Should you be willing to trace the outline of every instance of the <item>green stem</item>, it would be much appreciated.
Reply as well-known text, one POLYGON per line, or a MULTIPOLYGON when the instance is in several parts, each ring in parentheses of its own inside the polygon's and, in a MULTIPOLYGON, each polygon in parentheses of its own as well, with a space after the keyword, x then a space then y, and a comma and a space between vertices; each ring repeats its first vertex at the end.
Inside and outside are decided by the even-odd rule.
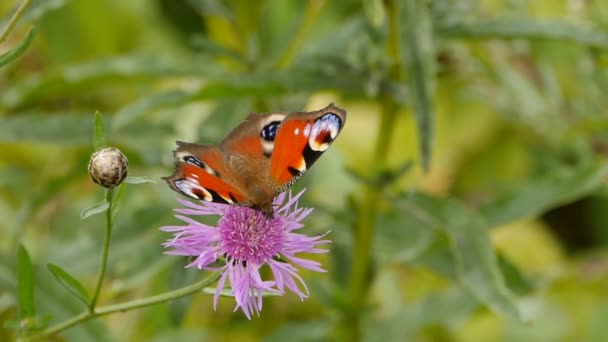
POLYGON ((309 0, 307 4, 302 22, 298 29, 292 38, 289 44, 279 59, 276 65, 277 69, 286 69, 292 62, 298 50, 313 26, 318 16, 325 5, 326 0, 309 0))
POLYGON ((187 296, 197 292, 216 281, 219 277, 221 273, 215 272, 205 279, 197 283, 172 291, 150 297, 138 299, 132 301, 100 307, 93 311, 88 310, 76 316, 58 324, 50 327, 29 338, 29 340, 35 340, 51 336, 80 323, 99 317, 118 312, 124 312, 165 302, 187 296))
POLYGON ((107 262, 109 251, 111 237, 112 227, 112 220, 113 198, 114 188, 110 188, 106 190, 105 197, 109 204, 108 208, 106 212, 106 223, 104 240, 103 244, 102 251, 100 270, 97 281, 93 296, 89 306, 89 312, 93 313, 97 304, 104 279, 107 267, 107 262))
MULTIPOLYGON (((353 259, 350 282, 350 306, 345 319, 342 332, 347 334, 345 340, 352 341, 361 341, 360 328, 360 315, 365 308, 368 287, 371 282, 371 251, 377 215, 377 208, 380 197, 380 190, 377 186, 370 184, 365 184, 362 192, 364 196, 359 206, 359 211, 355 226, 355 233, 353 259)), ((388 101, 382 103, 382 115, 376 147, 371 166, 373 170, 379 165, 384 165, 388 151, 390 141, 392 138, 398 106, 388 101)))
MULTIPOLYGON (((361 192, 364 196, 360 203, 358 216, 354 229, 355 234, 354 243, 353 262, 350 281, 350 306, 342 324, 341 336, 344 340, 357 341, 362 340, 360 317, 365 308, 368 288, 371 281, 371 250, 381 189, 370 184, 365 184, 361 192)), ((393 136, 397 111, 399 107, 391 97, 387 95, 381 98, 381 119, 374 153, 370 165, 370 177, 373 178, 373 174, 382 170, 385 166, 389 150, 389 146, 393 136)), ((387 52, 395 63, 389 72, 389 77, 394 81, 400 82, 402 78, 402 67, 400 55, 400 37, 397 0, 387 0, 386 5, 389 16, 389 38, 387 52)))
POLYGON ((9 33, 12 29, 18 20, 23 14, 32 1, 30 0, 24 0, 17 9, 5 27, 0 34, 0 44, 4 42, 9 33))

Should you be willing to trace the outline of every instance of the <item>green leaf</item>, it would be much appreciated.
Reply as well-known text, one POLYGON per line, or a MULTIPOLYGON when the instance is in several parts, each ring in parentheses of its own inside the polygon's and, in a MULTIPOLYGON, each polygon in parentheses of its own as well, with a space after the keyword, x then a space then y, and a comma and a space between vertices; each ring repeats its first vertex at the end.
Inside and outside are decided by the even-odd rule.
POLYGON ((287 93, 288 91, 283 84, 274 80, 263 80, 253 76, 252 77, 242 76, 239 80, 235 79, 212 82, 201 88, 197 93, 193 95, 192 99, 197 100, 218 99, 244 97, 281 95, 287 93))
POLYGON ((263 342, 286 341, 325 341, 330 340, 329 337, 331 332, 332 326, 331 322, 328 320, 320 319, 320 320, 293 322, 288 322, 283 324, 269 335, 262 339, 263 342))
POLYGON ((190 0, 188 3, 197 14, 201 16, 206 16, 211 15, 224 17, 229 20, 234 20, 234 15, 227 5, 221 1, 215 0, 190 0))
POLYGON ((404 15, 402 15, 404 27, 404 31, 401 35, 401 43, 403 63, 406 69, 409 94, 408 98, 413 109, 417 122, 419 146, 423 169, 427 171, 430 166, 434 128, 433 88, 434 66, 435 58, 434 54, 430 19, 426 4, 420 0, 407 0, 402 3, 404 15))
MULTIPOLYGON (((145 339, 150 342, 182 341, 204 341, 213 340, 212 333, 208 330, 189 328, 185 328, 181 326, 177 325, 173 328, 157 328, 158 333, 156 333, 153 337, 145 339)), ((148 326, 151 324, 147 321, 146 324, 148 326)))
MULTIPOLYGON (((20 21, 28 22, 35 21, 43 16, 47 13, 51 11, 56 10, 68 4, 72 0, 33 0, 27 8, 20 21)), ((0 20, 0 27, 4 27, 7 23, 9 19, 13 14, 16 9, 10 12, 10 16, 3 20, 0 20)))
POLYGON ((501 18, 470 23, 462 21, 456 21, 450 16, 451 20, 443 22, 439 20, 435 23, 436 30, 444 36, 458 38, 509 39, 549 39, 569 41, 586 45, 592 47, 603 49, 608 49, 608 34, 598 31, 594 31, 579 25, 575 25, 562 21, 555 20, 545 21, 534 21, 529 19, 511 18, 501 18))
POLYGON ((94 115, 94 128, 93 145, 95 151, 101 150, 107 146, 103 118, 100 112, 96 111, 94 115))
POLYGON ((82 211, 80 216, 82 220, 86 219, 90 216, 105 212, 110 207, 108 201, 104 199, 104 200, 96 204, 89 208, 82 211))
POLYGON ((114 221, 120 208, 122 207, 121 204, 124 198, 127 188, 126 184, 123 182, 115 189, 113 191, 112 210, 112 221, 114 221))
MULTIPOLYGON (((174 262, 173 266, 169 268, 167 280, 169 284, 169 290, 174 290, 194 283, 200 280, 200 270, 181 267, 176 267, 174 262)), ((185 297, 173 300, 169 304, 169 318, 177 327, 183 321, 192 305, 192 299, 188 297, 185 297)), ((133 284, 137 288, 143 285, 141 284, 133 284)))
POLYGON ((243 118, 243 114, 252 108, 254 102, 246 99, 232 99, 230 100, 218 100, 215 105, 215 107, 204 120, 200 125, 198 131, 201 138, 205 140, 202 142, 211 143, 220 139, 223 135, 241 122, 243 118))
POLYGON ((526 295, 533 291, 533 286, 530 282, 520 270, 508 259, 503 255, 499 253, 498 255, 498 260, 501 271, 509 288, 513 290, 516 294, 521 295, 526 295))
POLYGON ((386 15, 385 8, 383 4, 382 0, 371 0, 362 2, 364 14, 368 22, 375 28, 380 28, 386 21, 386 15))
POLYGON ((25 319, 29 317, 32 317, 36 314, 34 298, 34 283, 33 266, 29 254, 23 245, 20 245, 18 249, 17 272, 18 285, 19 311, 19 315, 20 319, 25 319))
MULTIPOLYGON (((0 104, 12 109, 59 98, 64 98, 76 92, 83 95, 105 86, 110 86, 114 87, 118 84, 124 85, 142 82, 149 84, 150 80, 167 77, 204 75, 210 77, 218 72, 209 69, 209 65, 193 64, 177 64, 160 55, 155 55, 144 55, 122 56, 92 60, 81 64, 63 66, 38 75, 33 75, 17 82, 11 84, 0 93, 0 104)), ((218 69, 214 64, 210 67, 218 69)))
POLYGON ((513 295, 507 286, 500 270, 498 261, 488 237, 487 225, 479 214, 457 200, 436 198, 420 194, 406 195, 400 200, 396 204, 399 209, 415 217, 421 225, 434 230, 447 239, 447 245, 442 250, 448 249, 454 260, 453 267, 459 280, 471 293, 476 298, 494 311, 511 318, 521 318, 520 313, 513 295))
POLYGON ((85 144, 90 142, 90 117, 83 112, 67 112, 57 113, 49 112, 45 113, 41 112, 18 112, 8 117, 0 117, 0 141, 6 142, 35 143, 53 144, 57 145, 62 144, 85 144), (70 135, 65 133, 70 131, 70 135))
POLYGON ((408 262, 419 256, 422 252, 426 251, 429 246, 433 241, 434 232, 423 224, 412 215, 406 212, 394 210, 394 211, 383 213, 378 219, 377 227, 378 227, 374 241, 374 254, 380 263, 389 262, 408 262))
POLYGON ((119 129, 135 121, 145 114, 155 109, 171 106, 175 107, 189 101, 192 96, 190 93, 182 90, 172 90, 156 93, 140 98, 124 107, 113 116, 112 127, 115 130, 119 129))
POLYGON ((124 182, 130 184, 134 184, 153 183, 157 183, 156 180, 155 180, 150 177, 145 176, 137 177, 130 177, 130 176, 125 178, 124 182))
POLYGON ((49 263, 47 266, 52 273, 56 280, 69 292, 79 299, 87 306, 89 302, 89 295, 87 291, 83 285, 79 281, 64 270, 60 267, 56 265, 49 263))
POLYGON ((0 67, 1 67, 16 59, 24 53, 30 45, 33 40, 35 33, 35 29, 32 27, 24 40, 20 42, 18 46, 0 55, 0 67))
MULTIPOLYGON (((395 311, 389 312, 385 315, 380 315, 375 323, 369 327, 369 335, 374 337, 373 341, 416 341, 419 336, 421 331, 428 327, 433 325, 444 326, 450 326, 450 323, 466 321, 470 316, 478 307, 478 303, 473 299, 469 293, 460 287, 453 287, 439 292, 434 292, 430 294, 422 300, 399 305, 395 311)), ((391 298, 392 301, 399 301, 399 299, 391 298)))
POLYGON ((603 185, 608 174, 608 163, 587 163, 576 168, 559 168, 550 173, 514 189, 502 195, 494 201, 484 205, 479 209, 490 227, 510 222, 514 220, 538 215, 551 208, 571 202, 585 196, 598 189, 603 185))

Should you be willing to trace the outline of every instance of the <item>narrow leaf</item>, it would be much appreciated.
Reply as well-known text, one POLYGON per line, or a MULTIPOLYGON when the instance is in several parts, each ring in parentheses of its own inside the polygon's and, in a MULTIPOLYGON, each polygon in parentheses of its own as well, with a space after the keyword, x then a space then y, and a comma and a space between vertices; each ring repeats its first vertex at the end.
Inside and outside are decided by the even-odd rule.
POLYGON ((401 18, 404 23, 404 31, 401 35, 401 41, 403 64, 406 68, 409 94, 409 99, 416 118, 420 153, 423 168, 426 172, 430 166, 434 128, 433 88, 434 56, 431 28, 429 14, 424 1, 419 0, 406 0, 403 5, 401 18))
POLYGON ((152 183, 156 183, 156 180, 155 180, 150 177, 145 176, 137 177, 132 177, 128 176, 124 181, 125 183, 132 184, 152 183))
POLYGON ((408 262, 416 258, 423 252, 427 250, 429 246, 433 241, 434 233, 429 227, 422 223, 409 213, 405 211, 397 210, 393 210, 385 213, 378 218, 377 225, 379 228, 374 239, 373 253, 379 262, 408 262))
POLYGON ((508 259, 502 254, 498 254, 498 262, 502 273, 509 288, 513 290, 516 294, 521 295, 526 295, 531 293, 534 288, 532 284, 518 268, 508 259))
POLYGON ((125 183, 123 182, 114 190, 111 211, 112 209, 112 220, 115 220, 116 217, 118 212, 121 207, 121 204, 123 199, 126 192, 127 187, 125 183))
POLYGON ((558 20, 532 21, 528 19, 514 18, 503 18, 473 22, 455 21, 450 17, 451 20, 443 22, 439 19, 436 26, 438 32, 445 36, 457 38, 505 39, 549 39, 569 41, 578 43, 602 49, 608 49, 608 34, 558 20))
POLYGON ((23 245, 20 245, 18 251, 18 266, 17 270, 18 286, 18 294, 20 311, 19 312, 20 319, 24 319, 35 315, 34 286, 33 266, 29 254, 23 245))
POLYGON ((109 207, 109 203, 108 201, 104 199, 104 200, 96 204, 89 208, 82 211, 80 216, 83 220, 89 217, 90 216, 105 212, 109 207))
POLYGON ((83 285, 79 281, 64 270, 60 267, 56 265, 52 264, 48 264, 47 266, 57 281, 69 292, 79 299, 87 306, 89 302, 89 295, 87 291, 83 285))
POLYGON ((18 46, 0 55, 0 67, 1 67, 16 59, 24 53, 30 45, 33 40, 35 34, 35 30, 32 26, 25 39, 20 42, 18 46))
MULTIPOLYGON (((58 9, 64 6, 70 2, 70 0, 53 0, 51 1, 32 1, 21 18, 21 20, 25 22, 36 21, 50 11, 58 9)), ((8 18, 0 21, 0 27, 4 27, 10 19, 8 18)), ((17 10, 15 7, 15 11, 17 10)))
POLYGON ((362 2, 364 14, 369 23, 375 28, 379 28, 386 22, 386 17, 385 8, 383 7, 382 0, 370 0, 362 2))
POLYGON ((171 90, 152 94, 141 98, 129 104, 114 115, 112 121, 112 128, 115 130, 122 128, 127 125, 137 121, 144 114, 159 108, 174 106, 175 107, 184 103, 190 100, 192 95, 184 90, 171 90))
POLYGON ((12 142, 35 143, 60 145, 85 144, 90 142, 90 118, 86 117, 87 114, 83 112, 54 112, 25 111, 21 112, 14 112, 14 115, 0 117, 0 140, 3 142, 12 142), (70 135, 65 133, 70 131, 70 135))
POLYGON ((331 332, 333 327, 330 321, 323 319, 317 320, 286 322, 266 336, 262 340, 262 342, 275 342, 295 340, 304 341, 326 341, 330 340, 331 332))
POLYGON ((95 151, 101 150, 107 146, 104 125, 103 118, 99 111, 96 111, 94 118, 94 130, 93 145, 95 151))
POLYGON ((517 319, 521 317, 514 296, 506 285, 505 280, 500 270, 498 259, 492 248, 485 223, 479 214, 458 201, 431 197, 420 194, 408 195, 401 200, 397 202, 399 209, 412 215, 419 223, 439 233, 439 238, 447 237, 447 245, 439 244, 443 251, 448 249, 454 261, 452 266, 455 270, 457 278, 472 295, 491 309, 506 316, 517 319))
POLYGON ((608 163, 590 163, 574 168, 559 168, 552 172, 501 195, 495 200, 483 206, 480 210, 490 227, 506 223, 515 220, 540 214, 553 207, 565 204, 576 200, 598 189, 603 185, 608 174, 608 163))
MULTIPOLYGON (((469 293, 460 287, 452 287, 442 291, 438 291, 430 294, 421 300, 407 303, 407 305, 399 305, 396 310, 387 312, 387 314, 377 320, 374 325, 370 325, 369 330, 370 336, 374 336, 374 341, 416 341, 424 329, 430 326, 450 326, 451 322, 462 320, 465 317, 469 317, 478 308, 479 304, 473 299, 469 293)), ((390 298, 393 303, 399 299, 390 298)))

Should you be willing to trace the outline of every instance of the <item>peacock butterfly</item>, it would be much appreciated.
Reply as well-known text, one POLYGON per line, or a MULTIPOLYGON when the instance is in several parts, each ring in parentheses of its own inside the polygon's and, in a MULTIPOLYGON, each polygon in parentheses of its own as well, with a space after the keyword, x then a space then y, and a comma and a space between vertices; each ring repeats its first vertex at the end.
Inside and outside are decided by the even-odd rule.
POLYGON ((275 196, 291 187, 313 164, 337 137, 346 122, 346 111, 332 104, 317 111, 306 112, 251 114, 225 137, 219 145, 202 145, 177 141, 177 148, 174 152, 176 169, 173 175, 164 178, 173 190, 186 196, 200 200, 254 207, 270 217, 274 214, 272 203, 275 196))

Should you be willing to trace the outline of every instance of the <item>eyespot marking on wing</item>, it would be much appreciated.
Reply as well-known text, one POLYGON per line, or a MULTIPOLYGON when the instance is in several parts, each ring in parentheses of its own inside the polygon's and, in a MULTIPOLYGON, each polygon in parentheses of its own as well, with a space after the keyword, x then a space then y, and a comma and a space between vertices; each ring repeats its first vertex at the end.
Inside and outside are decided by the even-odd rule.
POLYGON ((263 127, 260 133, 260 137, 265 141, 271 141, 271 142, 275 140, 276 134, 280 125, 281 121, 273 121, 263 126, 263 127))
POLYGON ((214 176, 219 177, 219 173, 198 158, 188 153, 184 152, 178 152, 176 155, 178 159, 186 163, 194 165, 199 167, 203 169, 208 173, 214 176))
POLYGON ((337 115, 331 112, 328 112, 314 121, 314 123, 307 125, 304 130, 305 136, 309 139, 302 152, 303 159, 305 163, 304 168, 310 167, 322 154, 328 148, 338 135, 342 127, 343 123, 342 119, 337 115))
POLYGON ((324 152, 335 139, 342 128, 342 120, 335 114, 330 112, 325 114, 316 120, 315 121, 310 131, 309 141, 308 144, 313 151, 324 152))
POLYGON ((271 114, 261 122, 260 133, 260 137, 263 150, 263 154, 268 158, 271 156, 274 148, 274 142, 279 128, 282 121, 286 116, 282 114, 271 114))

